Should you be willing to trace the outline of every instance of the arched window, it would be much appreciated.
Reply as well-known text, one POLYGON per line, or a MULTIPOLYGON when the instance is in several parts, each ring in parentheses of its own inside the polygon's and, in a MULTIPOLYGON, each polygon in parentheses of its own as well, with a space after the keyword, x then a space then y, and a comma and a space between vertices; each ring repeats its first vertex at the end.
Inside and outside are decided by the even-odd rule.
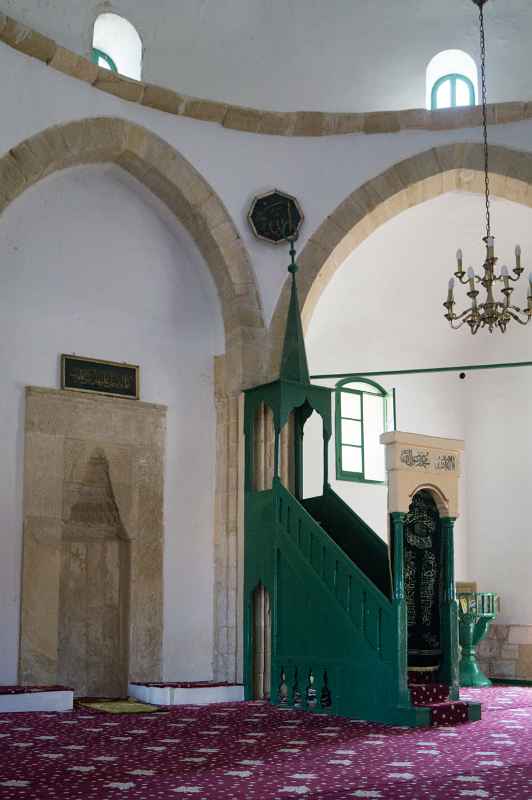
POLYGON ((385 479, 384 448, 379 442, 380 435, 394 425, 393 416, 393 405, 382 386, 366 379, 349 378, 338 383, 336 387, 335 421, 336 439, 336 479, 375 483, 383 483, 385 479))
POLYGON ((116 14, 110 13, 103 13, 98 16, 94 24, 93 39, 93 44, 91 56, 94 63, 130 78, 141 80, 142 52, 142 42, 138 33, 132 24, 126 19, 116 14))
POLYGON ((426 104, 429 109, 437 109, 475 105, 478 95, 478 72, 476 64, 473 58, 462 50, 447 50, 439 53, 429 62, 426 74, 426 104))
POLYGON ((431 110, 444 108, 466 106, 475 104, 475 91, 474 86, 470 79, 463 75, 455 74, 451 74, 442 77, 433 85, 431 96, 431 110))

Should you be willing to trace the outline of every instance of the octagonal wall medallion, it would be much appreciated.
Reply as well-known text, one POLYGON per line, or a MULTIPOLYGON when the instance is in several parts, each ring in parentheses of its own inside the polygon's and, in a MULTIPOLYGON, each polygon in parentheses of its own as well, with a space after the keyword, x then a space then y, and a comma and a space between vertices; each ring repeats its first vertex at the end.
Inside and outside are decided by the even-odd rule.
POLYGON ((305 216, 298 201, 295 197, 276 189, 257 196, 253 199, 248 215, 249 224, 256 238, 274 244, 279 244, 298 236, 305 216))

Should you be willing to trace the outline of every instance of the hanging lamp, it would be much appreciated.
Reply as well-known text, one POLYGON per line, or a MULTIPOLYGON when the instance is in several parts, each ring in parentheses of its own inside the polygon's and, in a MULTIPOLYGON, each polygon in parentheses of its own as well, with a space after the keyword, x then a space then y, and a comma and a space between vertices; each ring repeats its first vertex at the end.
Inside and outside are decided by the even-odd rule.
POLYGON ((513 284, 519 280, 524 269, 521 264, 521 248, 517 244, 515 248, 515 265, 511 275, 507 266, 502 266, 498 275, 496 271, 497 258, 494 253, 494 237, 491 231, 489 173, 489 156, 487 130, 486 71, 485 66, 486 56, 484 18, 484 6, 488 0, 471 0, 479 8, 482 106, 484 159, 486 226, 486 234, 483 238, 486 248, 486 256, 483 266, 483 276, 477 275, 471 267, 465 272, 463 268, 463 257, 461 248, 457 252, 457 269, 454 273, 455 278, 449 279, 447 300, 443 304, 446 310, 445 316, 453 329, 458 329, 467 323, 473 335, 481 328, 487 328, 491 334, 496 328, 505 333, 507 325, 513 321, 526 326, 532 317, 532 272, 529 275, 527 307, 522 309, 512 303, 513 284), (469 286, 467 294, 471 301, 470 306, 458 314, 454 312, 455 301, 454 296, 455 279, 461 284, 469 286), (483 303, 477 300, 480 292, 482 286, 486 293, 483 303), (497 300, 494 294, 498 284, 503 297, 497 300))

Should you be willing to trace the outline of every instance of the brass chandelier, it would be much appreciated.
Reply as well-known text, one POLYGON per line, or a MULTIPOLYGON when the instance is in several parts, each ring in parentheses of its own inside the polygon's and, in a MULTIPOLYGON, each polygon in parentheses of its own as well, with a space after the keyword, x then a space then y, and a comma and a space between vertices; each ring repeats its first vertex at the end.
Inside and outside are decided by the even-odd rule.
POLYGON ((458 329, 467 323, 473 335, 481 328, 487 327, 490 333, 497 328, 504 333, 508 324, 513 320, 525 326, 532 318, 532 272, 529 276, 527 307, 522 309, 512 304, 511 297, 514 289, 511 283, 518 281, 524 269, 521 264, 521 249, 518 244, 515 248, 515 266, 510 274, 507 266, 502 266, 499 274, 495 273, 497 260, 494 253, 494 238, 491 233, 488 150, 487 129, 486 88, 485 55, 486 57, 483 7, 488 0, 471 0, 480 8, 480 42, 484 157, 486 224, 486 235, 483 239, 486 247, 486 256, 483 266, 484 272, 482 276, 476 275, 471 267, 465 272, 463 268, 462 250, 457 250, 457 269, 454 273, 455 278, 461 284, 470 286, 467 295, 471 301, 470 307, 458 314, 453 311, 455 305, 454 294, 455 279, 449 279, 447 300, 443 304, 446 309, 445 317, 453 329, 458 329), (501 292, 503 299, 495 300, 494 291, 498 283, 502 283, 501 292), (484 302, 478 303, 479 285, 485 289, 486 294, 484 302))

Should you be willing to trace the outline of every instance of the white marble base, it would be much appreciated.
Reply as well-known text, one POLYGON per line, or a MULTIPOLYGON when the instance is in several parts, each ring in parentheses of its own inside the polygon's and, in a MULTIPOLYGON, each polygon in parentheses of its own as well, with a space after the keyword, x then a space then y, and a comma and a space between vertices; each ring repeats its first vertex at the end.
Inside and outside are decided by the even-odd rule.
POLYGON ((146 703, 157 705, 201 705, 213 703, 244 701, 244 685, 233 685, 190 687, 152 687, 144 685, 128 684, 128 691, 129 696, 146 703))
POLYGON ((0 694, 0 713, 11 712, 52 711, 72 711, 74 693, 70 690, 52 691, 32 692, 16 694, 0 694))

